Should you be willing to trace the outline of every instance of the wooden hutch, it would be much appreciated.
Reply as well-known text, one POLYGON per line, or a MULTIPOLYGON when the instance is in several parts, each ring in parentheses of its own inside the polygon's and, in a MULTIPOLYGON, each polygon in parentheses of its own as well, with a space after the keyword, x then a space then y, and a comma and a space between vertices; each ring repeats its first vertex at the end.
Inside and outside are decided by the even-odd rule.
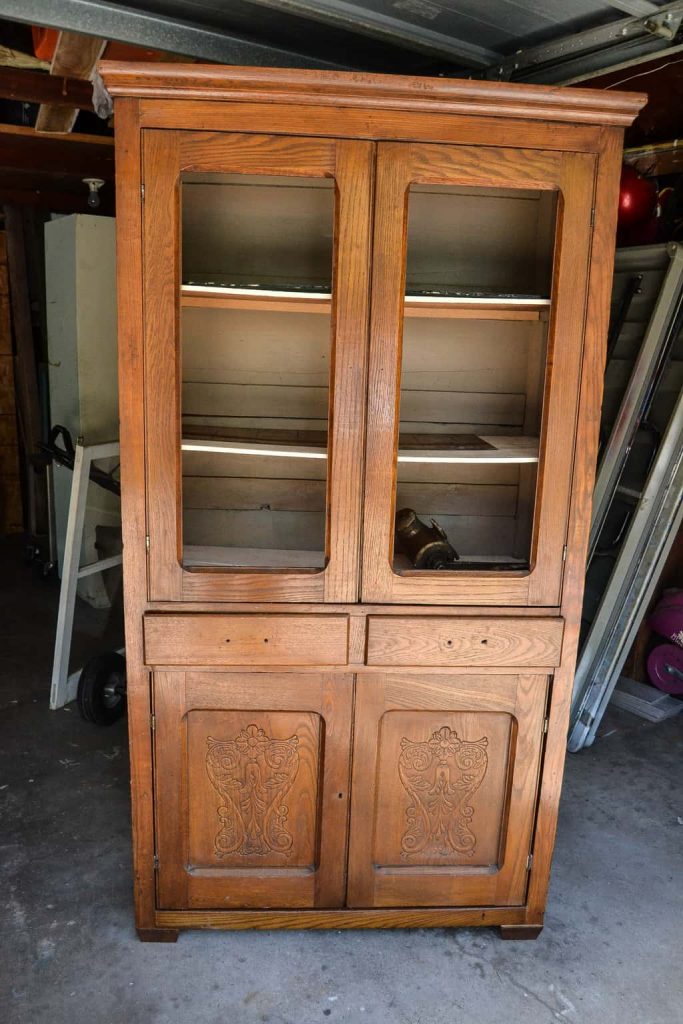
POLYGON ((145 940, 174 940, 180 928, 324 928, 497 925, 507 937, 534 937, 541 930, 555 833, 579 623, 599 418, 623 129, 645 101, 641 95, 496 83, 301 71, 105 63, 100 70, 115 103, 121 424, 127 664, 138 933, 145 940), (396 513, 415 514, 446 560, 423 557, 395 532, 396 513))

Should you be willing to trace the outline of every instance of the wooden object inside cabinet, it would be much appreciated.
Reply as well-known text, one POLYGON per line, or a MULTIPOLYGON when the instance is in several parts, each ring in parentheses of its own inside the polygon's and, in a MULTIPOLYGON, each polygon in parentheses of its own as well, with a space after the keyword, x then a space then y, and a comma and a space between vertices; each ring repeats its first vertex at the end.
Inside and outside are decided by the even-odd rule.
POLYGON ((100 72, 115 99, 121 430, 127 663, 137 925, 141 939, 174 940, 181 928, 370 927, 497 925, 505 937, 535 937, 542 925, 555 831, 580 614, 609 300, 622 134, 645 100, 641 95, 519 85, 318 72, 103 62, 100 72))

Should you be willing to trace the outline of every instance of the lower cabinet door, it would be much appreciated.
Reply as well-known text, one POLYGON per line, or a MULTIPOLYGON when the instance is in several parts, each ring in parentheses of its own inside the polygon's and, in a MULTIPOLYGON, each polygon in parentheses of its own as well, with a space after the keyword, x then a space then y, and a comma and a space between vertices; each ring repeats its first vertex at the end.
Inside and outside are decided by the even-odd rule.
POLYGON ((356 695, 348 898, 350 907, 516 905, 525 901, 541 752, 548 676, 542 675, 414 675, 395 673, 358 679, 356 695))
POLYGON ((336 674, 247 674, 192 671, 154 673, 155 754, 155 792, 158 864, 158 904, 161 909, 335 907, 344 904, 345 888, 350 736, 353 676, 336 674))

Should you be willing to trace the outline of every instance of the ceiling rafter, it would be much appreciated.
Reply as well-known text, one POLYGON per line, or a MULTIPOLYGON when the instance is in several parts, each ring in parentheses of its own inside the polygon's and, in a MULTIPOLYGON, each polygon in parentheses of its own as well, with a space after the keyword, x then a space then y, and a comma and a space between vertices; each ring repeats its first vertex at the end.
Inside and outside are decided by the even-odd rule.
POLYGON ((103 0, 3 0, 2 13, 4 18, 24 23, 58 28, 219 63, 240 65, 275 66, 343 70, 352 69, 348 63, 318 59, 303 52, 242 37, 231 32, 216 29, 103 0))
MULTIPOLYGON (((105 39, 62 30, 58 37, 50 68, 50 74, 56 78, 71 78, 90 81, 95 71, 97 62, 103 54, 106 43, 105 39)), ((39 132, 67 133, 73 129, 79 111, 77 105, 69 106, 47 102, 40 105, 34 129, 39 132)))
MULTIPOLYGON (((621 19, 518 51, 488 69, 486 78, 514 79, 528 82, 539 81, 550 84, 603 69, 622 60, 631 59, 666 48, 673 43, 683 21, 683 0, 677 1, 657 7, 655 14, 621 19)), ((629 4, 633 0, 622 0, 629 4)))
POLYGON ((380 39, 388 43, 482 69, 500 59, 501 55, 495 51, 371 9, 360 3, 354 3, 347 0, 249 0, 255 4, 284 13, 297 15, 356 33, 380 39))

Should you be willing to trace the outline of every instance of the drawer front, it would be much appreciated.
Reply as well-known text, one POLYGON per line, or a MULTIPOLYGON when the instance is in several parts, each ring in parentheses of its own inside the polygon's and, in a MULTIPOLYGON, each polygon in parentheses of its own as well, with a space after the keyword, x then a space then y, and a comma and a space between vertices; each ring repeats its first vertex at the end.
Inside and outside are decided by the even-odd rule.
POLYGON ((370 616, 368 626, 367 664, 381 666, 432 666, 436 667, 517 666, 554 666, 559 665, 564 624, 563 620, 546 618, 432 617, 370 616))
POLYGON ((348 641, 348 617, 343 615, 175 614, 146 614, 144 621, 145 661, 150 666, 164 665, 187 666, 275 665, 279 666, 342 665, 347 663, 348 641))

